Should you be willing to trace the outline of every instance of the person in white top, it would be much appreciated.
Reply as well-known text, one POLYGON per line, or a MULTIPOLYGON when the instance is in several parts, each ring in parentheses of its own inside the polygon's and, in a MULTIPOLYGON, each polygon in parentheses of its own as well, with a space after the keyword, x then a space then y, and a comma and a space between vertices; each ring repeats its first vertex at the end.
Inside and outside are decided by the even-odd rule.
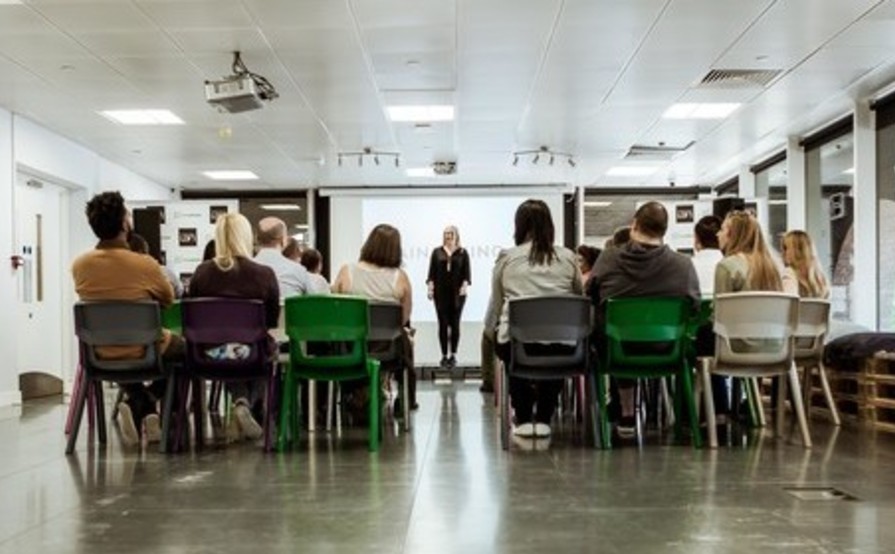
POLYGON ((714 292, 714 282, 716 265, 725 257, 720 249, 717 235, 721 228, 722 220, 718 217, 711 214, 700 219, 694 227, 694 253, 692 261, 698 277, 700 292, 703 298, 710 298, 714 292))
POLYGON ((283 255, 282 251, 288 240, 286 223, 277 217, 267 217, 258 222, 257 239, 260 247, 254 258, 255 262, 268 266, 275 272, 278 281, 281 298, 284 299, 291 296, 307 294, 311 287, 308 272, 301 264, 287 258, 283 255))
MULTIPOLYGON (((388 224, 378 224, 370 233, 361 249, 358 263, 346 264, 341 267, 332 285, 332 293, 353 294, 374 300, 388 302, 396 302, 401 305, 404 324, 404 331, 398 340, 397 347, 405 369, 404 373, 409 380, 410 409, 416 409, 416 379, 415 375, 412 336, 414 332, 410 327, 410 318, 412 307, 412 291, 410 281, 405 271, 401 268, 402 258, 401 238, 398 229, 388 224)), ((394 413, 400 413, 396 403, 394 413)))

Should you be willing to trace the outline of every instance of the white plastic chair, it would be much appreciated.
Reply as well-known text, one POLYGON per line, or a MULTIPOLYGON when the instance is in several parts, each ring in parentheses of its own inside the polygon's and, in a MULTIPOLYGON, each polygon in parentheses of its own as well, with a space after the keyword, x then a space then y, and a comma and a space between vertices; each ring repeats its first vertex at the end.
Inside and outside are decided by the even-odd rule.
POLYGON ((810 416, 810 411, 812 392, 812 372, 816 367, 820 383, 834 424, 838 427, 841 423, 836 404, 833 398, 823 362, 823 355, 825 339, 829 325, 830 302, 822 299, 800 299, 798 326, 795 333, 795 366, 804 368, 803 381, 803 401, 810 416))
MULTIPOLYGON (((715 356, 711 364, 703 364, 702 373, 708 422, 713 422, 715 418, 710 373, 746 378, 788 375, 790 387, 796 392, 800 389, 794 358, 794 338, 798 323, 799 297, 773 292, 740 292, 715 295, 714 328, 716 336, 715 356)), ((804 446, 810 448, 811 442, 801 395, 793 394, 793 408, 798 420, 804 446)), ((786 381, 781 378, 777 401, 776 435, 783 436, 783 418, 786 395, 786 381)), ((715 425, 708 425, 710 447, 716 448, 718 443, 715 425)))

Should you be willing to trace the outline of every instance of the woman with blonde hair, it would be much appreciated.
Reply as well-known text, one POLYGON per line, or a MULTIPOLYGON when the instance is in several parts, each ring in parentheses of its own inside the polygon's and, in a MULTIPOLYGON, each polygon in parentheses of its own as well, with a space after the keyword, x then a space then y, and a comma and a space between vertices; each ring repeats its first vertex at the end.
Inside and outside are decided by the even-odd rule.
POLYGON ((782 243, 783 261, 786 267, 786 276, 794 280, 798 285, 798 295, 803 298, 813 298, 828 299, 830 295, 830 287, 817 256, 815 248, 810 237, 806 232, 799 230, 794 230, 786 233, 783 238, 782 243))
MULTIPOLYGON (((251 223, 242 215, 230 213, 217 218, 215 233, 215 257, 199 264, 190 282, 189 297, 212 297, 256 299, 264 302, 266 323, 268 328, 277 328, 280 306, 278 281, 272 269, 252 260, 253 238, 251 223)), ((234 402, 234 419, 241 437, 253 440, 262 436, 262 429, 252 414, 252 405, 260 401, 260 394, 255 382, 235 382, 227 385, 234 402)), ((209 356, 226 358, 243 356, 247 353, 241 347, 246 345, 221 345, 206 351, 209 356)))
POLYGON ((459 231, 455 225, 449 225, 444 229, 442 245, 434 249, 431 255, 427 279, 428 298, 434 301, 437 315, 439 341, 442 357, 440 366, 448 370, 456 365, 455 355, 459 344, 461 317, 471 279, 470 257, 465 249, 461 246, 459 231))
POLYGON ((723 223, 721 229, 718 233, 719 245, 725 257, 716 265, 714 294, 744 291, 784 291, 783 282, 780 271, 769 250, 758 222, 750 213, 739 211, 729 212, 723 223))

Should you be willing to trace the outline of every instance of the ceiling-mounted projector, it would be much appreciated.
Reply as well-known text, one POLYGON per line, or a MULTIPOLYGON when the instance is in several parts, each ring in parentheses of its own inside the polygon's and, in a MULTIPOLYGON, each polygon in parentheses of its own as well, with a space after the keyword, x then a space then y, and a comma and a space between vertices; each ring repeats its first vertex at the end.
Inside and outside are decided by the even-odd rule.
POLYGON ((259 95, 254 82, 249 75, 235 76, 219 81, 206 81, 205 92, 207 102, 221 111, 236 113, 258 109, 263 107, 262 99, 259 95))
POLYGON ((249 71, 241 60, 240 53, 234 51, 233 74, 218 81, 205 81, 205 88, 206 101, 220 111, 225 111, 231 113, 238 113, 263 108, 263 101, 270 101, 279 96, 272 84, 264 77, 249 71))

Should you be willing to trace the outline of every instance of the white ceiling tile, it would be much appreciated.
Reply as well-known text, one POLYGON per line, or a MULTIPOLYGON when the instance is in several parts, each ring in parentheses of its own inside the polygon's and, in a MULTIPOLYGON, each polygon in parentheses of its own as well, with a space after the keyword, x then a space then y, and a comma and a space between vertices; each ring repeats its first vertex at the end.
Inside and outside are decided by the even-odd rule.
POLYGON ((65 28, 68 32, 83 31, 143 31, 155 29, 155 25, 142 11, 129 2, 106 3, 102 2, 84 2, 75 4, 59 4, 39 6, 35 8, 40 14, 54 24, 65 28))
POLYGON ((244 4, 259 24, 267 28, 292 28, 296 29, 317 28, 350 28, 352 24, 346 2, 342 0, 243 0, 244 4))
POLYGON ((251 54, 262 52, 267 53, 268 45, 262 33, 256 28, 242 28, 238 29, 229 29, 226 33, 213 29, 180 29, 170 31, 170 35, 181 50, 189 55, 200 54, 219 53, 223 56, 228 55, 235 51, 241 51, 247 57, 251 54))
POLYGON ((109 57, 146 56, 177 52, 178 48, 164 33, 157 31, 89 31, 91 32, 76 33, 75 38, 96 55, 109 57))
POLYGON ((92 56, 80 43, 68 36, 54 30, 49 30, 45 32, 23 33, 10 33, 0 32, 0 55, 5 55, 11 58, 24 61, 60 58, 70 58, 78 56, 88 57, 92 56))
POLYGON ((141 0, 136 0, 139 8, 158 25, 169 30, 178 29, 233 29, 253 26, 253 21, 250 15, 239 0, 200 0, 188 2, 160 2, 141 0))

